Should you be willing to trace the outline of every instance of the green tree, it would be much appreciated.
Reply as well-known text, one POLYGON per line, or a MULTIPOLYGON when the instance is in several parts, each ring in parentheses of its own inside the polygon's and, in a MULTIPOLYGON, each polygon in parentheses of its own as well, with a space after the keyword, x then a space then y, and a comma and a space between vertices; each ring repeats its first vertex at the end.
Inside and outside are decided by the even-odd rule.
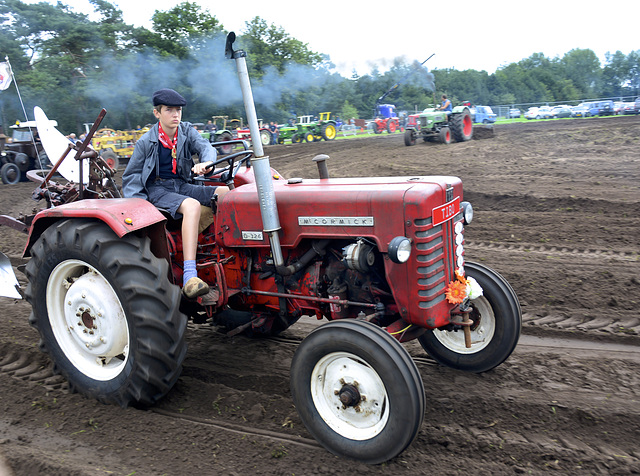
POLYGON ((145 38, 146 43, 162 54, 175 56, 179 58, 186 58, 206 47, 209 39, 225 31, 219 21, 206 10, 202 10, 198 4, 187 1, 179 4, 167 11, 160 11, 156 10, 152 17, 153 33, 145 38))
POLYGON ((602 68, 599 60, 593 51, 589 49, 573 49, 564 55, 560 62, 561 66, 563 67, 564 77, 572 81, 579 93, 583 97, 594 97, 598 96, 601 89, 602 79, 602 68))
POLYGON ((261 78, 267 71, 271 67, 275 68, 280 74, 284 73, 289 65, 293 63, 300 65, 316 66, 322 63, 326 57, 309 49, 307 44, 291 37, 284 29, 273 24, 268 26, 266 21, 258 17, 254 17, 251 21, 245 23, 246 27, 243 31, 240 41, 248 55, 249 61, 250 74, 256 78, 261 78))

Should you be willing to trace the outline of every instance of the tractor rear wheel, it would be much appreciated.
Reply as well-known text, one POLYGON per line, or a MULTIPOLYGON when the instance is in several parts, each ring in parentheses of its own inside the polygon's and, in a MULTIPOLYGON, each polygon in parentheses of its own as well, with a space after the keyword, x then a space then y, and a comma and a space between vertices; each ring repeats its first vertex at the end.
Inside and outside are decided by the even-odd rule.
POLYGON ((28 155, 24 153, 19 153, 15 155, 14 159, 14 163, 17 165, 21 172, 26 172, 29 170, 31 161, 28 155))
POLYGON ((321 131, 322 138, 326 141, 330 141, 335 139, 337 135, 337 131, 335 125, 331 123, 328 123, 323 125, 321 131))
POLYGON ((454 139, 458 142, 468 141, 472 138, 473 132, 473 124, 471 115, 468 109, 466 108, 460 113, 452 114, 450 118, 450 128, 454 139))
POLYGON ((316 440, 332 453, 371 464, 381 463, 398 455, 410 445, 417 435, 423 420, 425 408, 424 388, 416 365, 399 342, 382 329, 368 322, 345 319, 330 322, 317 328, 302 341, 293 357, 290 375, 293 401, 303 423, 316 440))
POLYGON ((260 136, 261 142, 263 146, 270 145, 271 145, 272 139, 272 134, 269 130, 265 129, 261 129, 260 132, 260 136))
POLYGON ((414 129, 406 129, 404 133, 404 142, 406 146, 412 146, 416 144, 416 133, 414 129))
POLYGON ((103 149, 100 155, 112 169, 118 169, 119 167, 119 159, 116 153, 111 149, 103 149))
POLYGON ((151 251, 149 238, 129 235, 120 238, 104 223, 80 219, 69 219, 57 223, 44 231, 31 250, 32 257, 25 269, 29 281, 25 297, 32 306, 30 322, 40 333, 40 348, 51 356, 56 372, 62 374, 68 381, 71 389, 106 403, 113 403, 125 407, 130 404, 150 405, 166 395, 178 379, 186 352, 185 334, 187 319, 179 310, 181 291, 168 280, 168 261, 155 257, 151 251))
POLYGON ((387 125, 386 129, 388 133, 395 133, 397 129, 397 125, 396 122, 390 119, 387 123, 387 125))
POLYGON ((440 364, 460 370, 479 373, 491 370, 506 360, 513 351, 520 336, 522 321, 521 310, 516 294, 506 280, 492 269, 476 263, 466 262, 465 267, 467 276, 473 277, 483 289, 483 295, 471 301, 472 310, 470 317, 474 323, 471 328, 471 348, 466 348, 464 334, 461 329, 455 330, 428 330, 418 338, 424 350, 440 364))
POLYGON ((451 132, 449 128, 450 127, 442 127, 439 132, 439 142, 447 145, 450 144, 451 140, 451 132))
MULTIPOLYGON (((230 144, 228 145, 224 145, 216 147, 217 152, 222 155, 227 155, 232 152, 234 148, 234 144, 230 144)), ((219 135, 216 139, 217 142, 225 142, 233 140, 232 134, 226 131, 219 135)))

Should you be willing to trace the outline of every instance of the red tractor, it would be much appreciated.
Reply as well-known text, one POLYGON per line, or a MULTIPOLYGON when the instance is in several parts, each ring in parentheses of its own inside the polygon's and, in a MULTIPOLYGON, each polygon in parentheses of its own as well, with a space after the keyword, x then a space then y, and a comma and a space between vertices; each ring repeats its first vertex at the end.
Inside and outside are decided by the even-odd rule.
POLYGON ((376 107, 376 116, 372 123, 374 133, 379 134, 383 132, 394 133, 400 130, 400 123, 395 111, 395 106, 390 104, 378 104, 376 107))
MULTIPOLYGON (((76 160, 88 162, 88 179, 61 185, 45 177, 34 195, 46 201, 50 207, 21 220, 2 217, 1 223, 29 233, 25 249, 27 285, 25 294, 33 309, 30 320, 41 336, 41 346, 73 389, 106 403, 152 405, 168 393, 177 381, 186 352, 185 332, 188 318, 200 323, 207 319, 234 332, 279 334, 305 314, 330 321, 313 330, 300 344, 291 363, 291 391, 294 404, 308 430, 325 448, 336 454, 369 463, 380 463, 396 456, 411 444, 421 428, 426 407, 424 389, 419 370, 402 344, 416 338, 427 353, 443 365, 471 372, 484 372, 501 364, 513 352, 520 335, 521 313, 517 297, 506 280, 486 266, 466 261, 464 229, 472 220, 472 206, 464 201, 461 179, 449 176, 413 176, 382 178, 330 178, 324 156, 315 157, 320 175, 315 179, 285 179, 272 170, 258 140, 254 151, 242 150, 216 161, 220 168, 201 180, 202 186, 225 184, 232 188, 217 205, 212 221, 200 233, 197 262, 200 276, 211 285, 210 293, 190 301, 181 295, 182 257, 180 225, 144 199, 120 198, 112 179, 113 171, 99 156, 86 150, 91 135, 76 149, 76 160)), ((234 33, 228 34, 225 55, 235 60, 253 138, 259 135, 246 66, 246 52, 233 49, 234 33)))

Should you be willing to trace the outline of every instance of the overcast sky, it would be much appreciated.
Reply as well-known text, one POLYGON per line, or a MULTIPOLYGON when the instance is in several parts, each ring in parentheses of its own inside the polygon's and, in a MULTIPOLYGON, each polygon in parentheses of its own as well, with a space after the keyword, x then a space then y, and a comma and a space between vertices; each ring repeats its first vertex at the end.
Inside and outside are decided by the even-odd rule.
MULTIPOLYGON (((388 1, 374 2, 370 0, 320 2, 316 1, 242 0, 236 2, 205 0, 194 0, 220 21, 225 29, 241 34, 246 22, 257 16, 284 29, 289 35, 307 44, 312 51, 329 55, 339 73, 349 78, 354 68, 360 76, 369 73, 375 64, 382 73, 400 56, 407 62, 422 61, 435 54, 424 66, 430 69, 445 68, 484 70, 491 73, 501 66, 541 53, 550 58, 559 57, 573 49, 592 49, 603 63, 607 52, 621 51, 624 55, 640 48, 640 36, 637 26, 640 10, 639 0, 610 0, 606 2, 591 2, 568 0, 525 2, 517 1, 463 0, 438 2, 417 0, 401 2, 388 1)), ((150 20, 155 10, 167 11, 182 1, 174 0, 116 0, 111 2, 121 8, 125 23, 151 28, 150 20)), ((93 9, 87 0, 60 0, 80 12, 89 14, 93 9)))

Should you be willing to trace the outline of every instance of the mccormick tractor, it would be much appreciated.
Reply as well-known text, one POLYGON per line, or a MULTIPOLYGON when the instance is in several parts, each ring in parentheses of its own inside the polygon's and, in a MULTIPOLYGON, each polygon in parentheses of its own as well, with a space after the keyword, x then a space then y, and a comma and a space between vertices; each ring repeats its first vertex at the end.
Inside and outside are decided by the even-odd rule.
POLYGON ((278 144, 282 144, 287 140, 291 140, 292 143, 309 142, 319 141, 323 139, 326 141, 335 140, 337 133, 337 121, 330 119, 331 112, 321 112, 319 120, 314 121, 312 115, 298 116, 296 123, 292 125, 279 127, 278 144))
MULTIPOLYGON (((187 350, 185 335, 188 319, 226 327, 229 333, 279 334, 305 315, 328 320, 307 335, 292 357, 290 379, 292 399, 307 430, 330 452, 374 465, 397 456, 413 442, 422 426, 426 408, 425 390, 418 368, 402 343, 416 339, 427 353, 440 364, 471 372, 484 372, 501 364, 514 350, 521 331, 521 312, 517 296, 504 278, 484 265, 465 260, 465 229, 473 219, 472 206, 464 200, 461 179, 451 176, 416 176, 352 178, 330 178, 325 156, 317 156, 318 178, 284 178, 272 169, 259 140, 253 150, 243 150, 215 160, 213 172, 197 181, 202 187, 226 183, 231 189, 209 212, 211 218, 199 235, 197 268, 212 290, 192 301, 181 294, 183 253, 179 223, 144 199, 120 197, 109 165, 86 146, 105 113, 103 109, 84 143, 68 147, 76 156, 62 155, 54 167, 78 172, 76 180, 65 184, 52 181, 53 170, 45 176, 32 174, 31 179, 41 182, 33 195, 50 205, 33 216, 20 218, 0 217, 0 223, 26 232, 26 299, 32 306, 31 323, 41 335, 41 346, 73 389, 103 402, 121 405, 152 405, 169 392, 178 379, 187 350)), ((236 34, 227 35, 226 56, 235 60, 252 137, 259 136, 244 51, 232 49, 236 34)), ((456 397, 464 401, 464 387, 456 397)))
POLYGON ((411 146, 415 144, 418 137, 422 137, 425 142, 430 141, 436 141, 445 144, 449 144, 452 138, 458 142, 467 141, 471 139, 473 135, 473 125, 470 111, 467 106, 462 105, 454 107, 452 112, 448 113, 433 107, 424 109, 422 113, 409 116, 407 125, 404 134, 404 142, 406 146, 411 146))

